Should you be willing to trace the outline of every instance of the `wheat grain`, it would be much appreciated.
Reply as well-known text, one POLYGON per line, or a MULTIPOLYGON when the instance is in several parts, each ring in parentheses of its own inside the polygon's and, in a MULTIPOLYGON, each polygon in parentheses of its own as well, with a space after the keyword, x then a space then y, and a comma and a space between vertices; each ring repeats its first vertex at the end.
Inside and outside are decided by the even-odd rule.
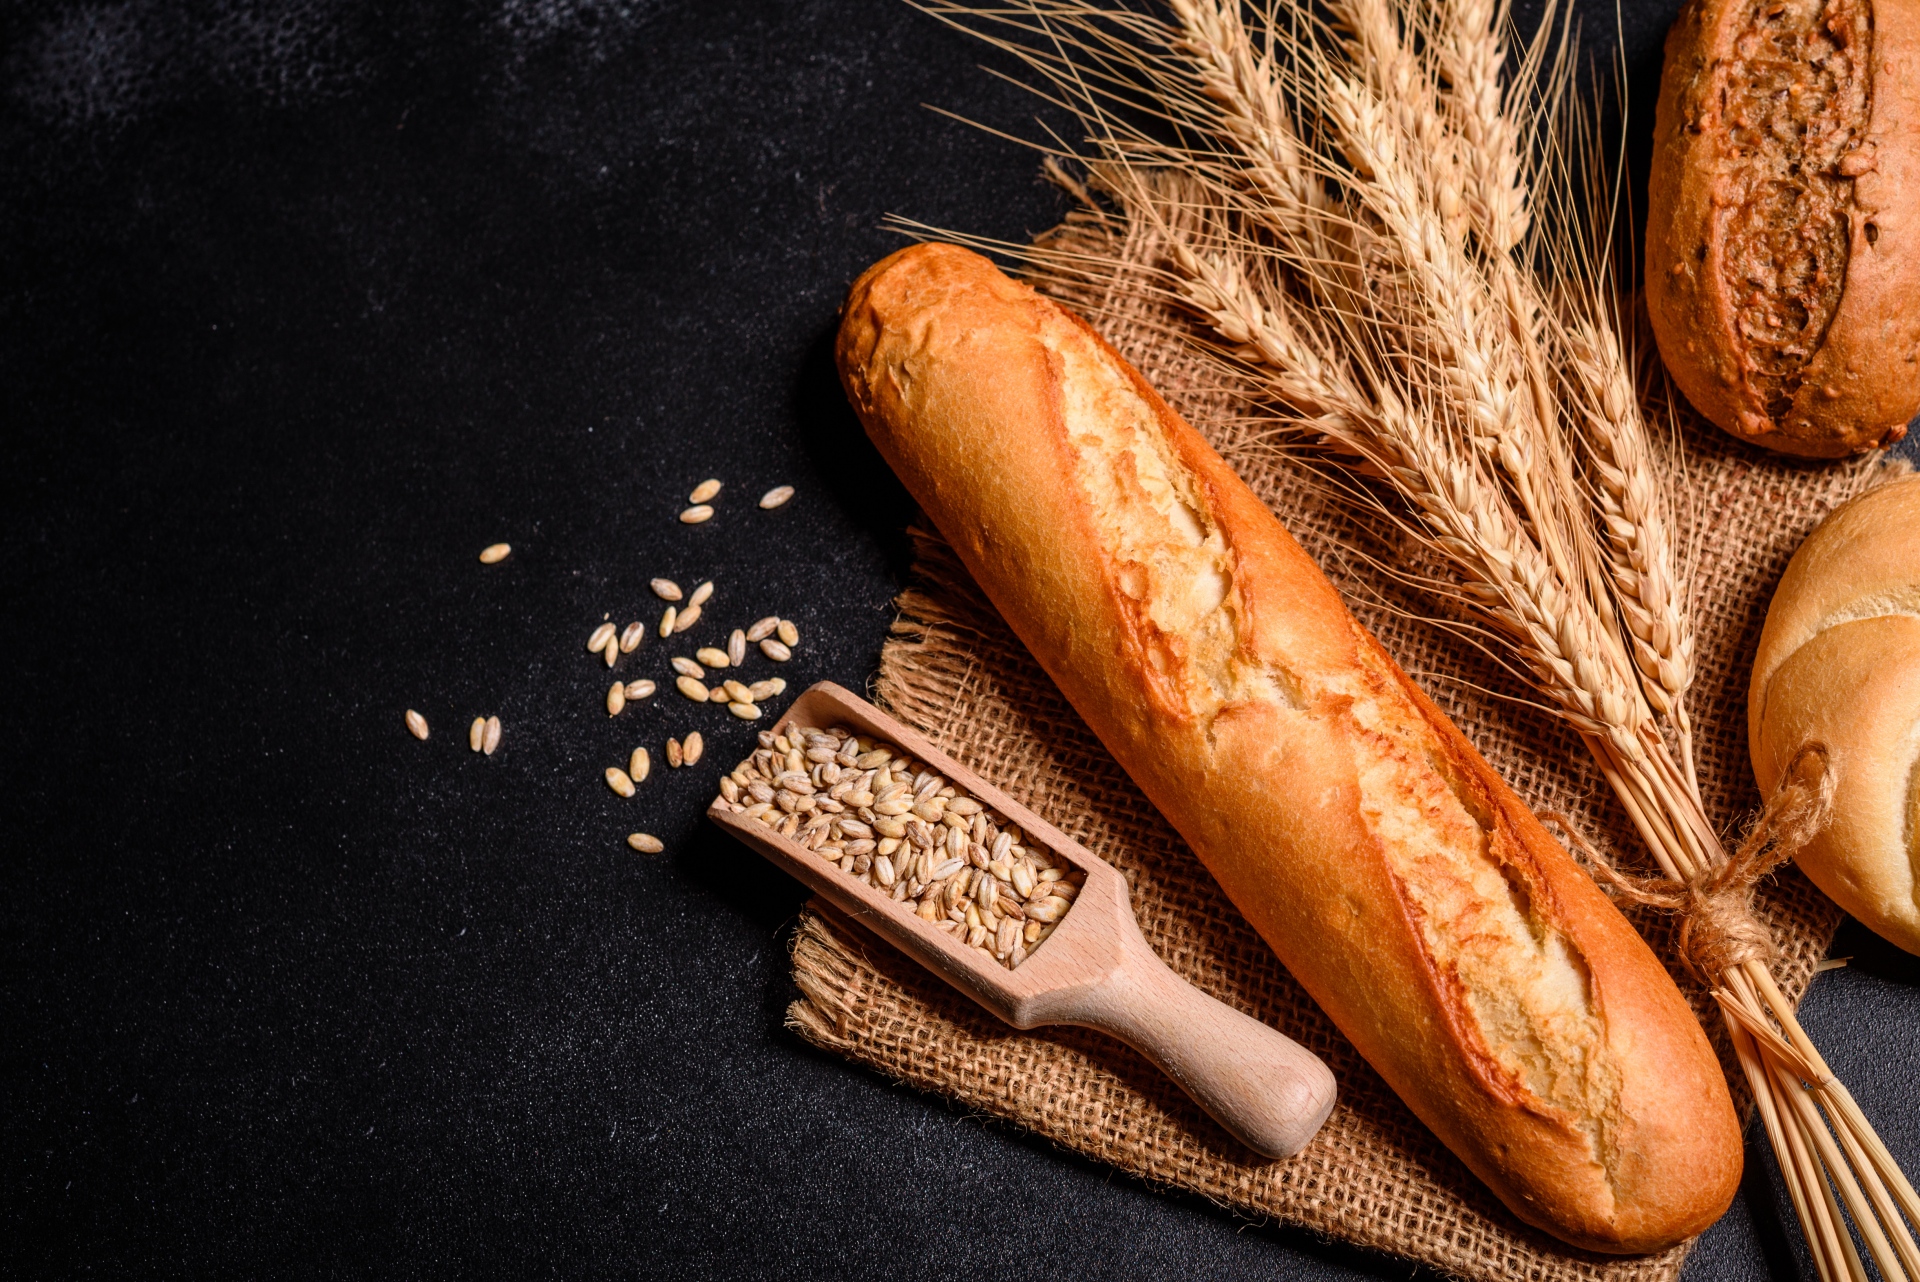
POLYGON ((783 505, 791 499, 795 492, 794 487, 787 485, 781 485, 768 490, 759 501, 759 507, 765 510, 775 509, 783 505))
POLYGON ((696 587, 689 598, 688 605, 696 610, 704 604, 714 593, 714 584, 711 580, 703 582, 696 587))
POLYGON ((684 524, 695 524, 702 523, 710 519, 714 513, 714 509, 710 505, 701 504, 686 508, 679 515, 679 520, 684 524))
POLYGON ((603 622, 594 629, 587 641, 587 648, 590 653, 599 653, 615 636, 616 628, 611 622, 603 622))
POLYGON ((635 784, 627 772, 617 767, 607 767, 604 772, 604 777, 610 789, 623 798, 631 798, 635 793, 635 784))
POLYGON ((683 597, 682 589, 673 581, 666 578, 653 578, 650 582, 651 589, 659 599, 669 602, 679 602, 683 597))
POLYGON ((482 744, 482 751, 484 755, 491 756, 496 752, 500 744, 503 733, 501 719, 496 715, 492 715, 487 718, 482 744))
POLYGON ((640 645, 646 633, 646 628, 643 623, 636 621, 630 623, 622 632, 619 638, 619 648, 622 653, 630 653, 640 645))
POLYGON ((654 694, 656 689, 656 683, 649 679, 638 679, 627 683, 626 690, 626 696, 630 701, 647 698, 654 694))
POLYGON ((477 716, 470 725, 469 736, 469 744, 472 751, 477 753, 482 750, 486 727, 486 718, 477 716))
POLYGON ((409 709, 405 713, 405 723, 409 731, 418 739, 423 741, 429 738, 429 728, 426 719, 416 711, 409 709))
POLYGON ((673 632, 678 633, 687 631, 699 621, 702 612, 700 605, 690 604, 679 610, 678 615, 673 624, 673 632))
POLYGON ((645 781, 650 773, 651 760, 648 750, 644 747, 636 747, 631 754, 628 769, 629 775, 636 784, 645 781))
POLYGON ((664 849, 664 844, 656 837, 650 834, 642 832, 634 832, 627 837, 627 842, 632 849, 642 853, 661 853, 664 849))
POLYGON ((722 488, 722 483, 716 479, 709 478, 698 484, 689 495, 689 502, 696 505, 706 504, 716 497, 722 488))
POLYGON ((509 544, 503 542, 489 545, 479 553, 479 559, 482 564, 490 565, 496 564, 505 559, 512 552, 509 544))
POLYGON ((1048 852, 1016 843, 1019 830, 941 777, 919 768, 896 749, 837 728, 790 727, 779 733, 761 732, 760 748, 720 782, 720 806, 737 806, 743 818, 776 825, 776 830, 900 905, 899 909, 948 932, 979 931, 975 944, 992 943, 986 954, 1003 967, 1016 967, 1046 936, 1047 925, 1027 920, 1036 904, 1054 921, 1067 911, 1084 875, 1057 863, 1048 852), (883 794, 923 806, 938 822, 916 816, 910 825, 891 818, 872 786, 883 794), (981 840, 989 841, 998 858, 989 862, 981 840))
POLYGON ((615 682, 609 689, 605 699, 607 711, 610 716, 617 716, 624 710, 627 700, 625 682, 615 682))

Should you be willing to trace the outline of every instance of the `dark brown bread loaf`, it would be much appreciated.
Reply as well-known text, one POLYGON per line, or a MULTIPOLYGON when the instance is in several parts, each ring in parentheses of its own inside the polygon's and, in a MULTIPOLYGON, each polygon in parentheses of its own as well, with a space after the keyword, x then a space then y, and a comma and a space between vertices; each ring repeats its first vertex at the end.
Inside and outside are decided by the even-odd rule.
POLYGON ((1649 311, 1662 357, 1685 395, 1704 415, 1732 434, 1787 454, 1836 458, 1897 440, 1920 407, 1920 0, 1689 0, 1668 35, 1649 191, 1646 280, 1649 311))

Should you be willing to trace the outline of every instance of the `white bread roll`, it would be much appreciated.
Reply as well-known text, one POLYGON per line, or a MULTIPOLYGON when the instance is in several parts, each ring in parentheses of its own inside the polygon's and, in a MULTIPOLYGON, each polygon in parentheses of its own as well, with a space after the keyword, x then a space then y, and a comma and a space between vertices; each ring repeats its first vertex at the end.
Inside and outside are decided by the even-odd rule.
POLYGON ((845 387, 870 436, 1003 615, 1105 745, 1194 849, 1242 912, 1385 1080, 1518 1217, 1578 1246, 1619 1253, 1660 1249, 1707 1226, 1729 1205, 1742 1165, 1740 1132, 1713 1051, 1671 979, 1636 933, 1476 752, 1347 611, 1330 583, 1235 472, 1081 319, 955 246, 907 248, 869 269, 850 291, 835 352, 845 387))
POLYGON ((1920 954, 1920 476, 1877 487, 1832 513, 1796 551, 1772 599, 1755 662, 1749 698, 1750 753, 1757 783, 1770 796, 1802 744, 1824 742, 1836 788, 1830 823, 1796 856, 1796 862, 1827 895, 1875 932, 1909 952, 1920 954))

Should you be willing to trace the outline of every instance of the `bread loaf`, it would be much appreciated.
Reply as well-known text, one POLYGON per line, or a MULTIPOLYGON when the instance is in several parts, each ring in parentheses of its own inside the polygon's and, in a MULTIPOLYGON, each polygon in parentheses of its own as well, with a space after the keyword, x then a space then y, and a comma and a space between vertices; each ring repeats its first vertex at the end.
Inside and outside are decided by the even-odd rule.
POLYGON ((1331 584, 1236 473, 1084 322, 964 249, 929 243, 879 262, 852 286, 835 351, 845 387, 870 436, 1000 611, 1105 745, 1192 847, 1244 915, 1401 1098, 1522 1219, 1576 1245, 1612 1253, 1654 1250, 1702 1229, 1727 1207, 1742 1168, 1740 1133, 1713 1052, 1671 979, 1624 919, 1449 722, 1350 615, 1331 584))
POLYGON ((1736 436, 1788 454, 1836 458, 1897 440, 1920 407, 1920 0, 1689 0, 1668 34, 1649 189, 1645 296, 1660 352, 1679 388, 1707 418, 1736 436))
POLYGON ((1796 552, 1770 604, 1754 667, 1749 698, 1750 751, 1757 783, 1769 795, 1803 744, 1823 743, 1836 789, 1829 824, 1796 856, 1796 862, 1827 895, 1875 932, 1909 952, 1920 954, 1920 571, 1920 477, 1872 489, 1829 516, 1796 552))

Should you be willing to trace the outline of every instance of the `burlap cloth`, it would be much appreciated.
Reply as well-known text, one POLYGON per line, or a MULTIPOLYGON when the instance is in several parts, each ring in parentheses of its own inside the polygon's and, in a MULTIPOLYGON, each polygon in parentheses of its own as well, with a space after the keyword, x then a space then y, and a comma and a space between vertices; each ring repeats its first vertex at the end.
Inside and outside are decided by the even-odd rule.
MULTIPOLYGON (((1577 1253, 1518 1223, 1407 1110, 1311 1001, 1065 702, 934 533, 916 529, 917 564, 871 690, 876 701, 1124 872, 1144 934, 1173 969, 1204 991, 1275 1026, 1324 1058, 1338 1079, 1341 1100, 1319 1136, 1295 1159, 1265 1162, 1235 1143, 1170 1082, 1125 1045, 1084 1029, 1011 1030, 817 900, 802 913, 793 948, 794 977, 802 993, 787 1018, 802 1038, 900 1080, 998 1116, 1154 1184, 1191 1191, 1255 1217, 1276 1220, 1476 1279, 1674 1279, 1687 1246, 1649 1257, 1613 1258, 1577 1253)), ((1394 588, 1354 547, 1388 562, 1409 552, 1328 499, 1303 466, 1282 456, 1223 374, 1180 340, 1181 318, 1141 298, 1136 272, 1156 256, 1149 235, 1123 226, 1079 223, 1054 238, 1111 237, 1124 263, 1119 270, 1040 282, 1082 312, 1241 473, 1331 576, 1361 618, 1533 807, 1566 813, 1594 840, 1644 867, 1639 845, 1578 740, 1548 716, 1513 699, 1525 689, 1462 638, 1421 619, 1435 604, 1394 588)), ((1685 440, 1691 504, 1681 515, 1692 557, 1699 677, 1693 694, 1701 780, 1711 816, 1729 829, 1758 805, 1744 747, 1744 687, 1770 591, 1792 551, 1823 514, 1870 479, 1870 462, 1807 467, 1744 448, 1708 428, 1685 440)), ((1780 943, 1779 983, 1797 1002, 1841 915, 1791 867, 1762 888, 1759 909, 1780 943)), ((1668 922, 1656 914, 1630 913, 1685 989, 1730 1065, 1719 1017, 1674 959, 1668 922)))

